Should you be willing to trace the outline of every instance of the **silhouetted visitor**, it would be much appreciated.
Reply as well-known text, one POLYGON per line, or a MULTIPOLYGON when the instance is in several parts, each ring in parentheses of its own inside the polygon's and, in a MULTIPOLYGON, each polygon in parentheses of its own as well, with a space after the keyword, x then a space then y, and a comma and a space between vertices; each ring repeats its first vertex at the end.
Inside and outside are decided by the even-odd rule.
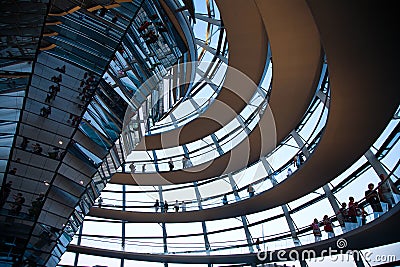
POLYGON ((349 197, 348 212, 348 221, 352 223, 357 223, 357 217, 356 219, 357 211, 357 207, 358 209, 356 202, 355 204, 354 199, 353 197, 349 197))
POLYGON ((42 204, 44 200, 44 194, 42 193, 40 193, 38 197, 33 201, 32 200, 32 205, 28 212, 31 217, 35 217, 39 215, 42 204))
POLYGON ((158 212, 158 210, 160 206, 159 200, 157 199, 154 204, 153 207, 154 205, 155 211, 156 212, 158 212))
POLYGON ((164 212, 167 212, 169 207, 169 206, 166 200, 164 202, 164 212))
POLYGON ((336 215, 340 225, 341 225, 342 228, 345 227, 345 222, 349 221, 348 220, 348 215, 347 204, 344 202, 343 201, 341 208, 339 210, 336 215))
POLYGON ((11 205, 11 209, 10 213, 14 215, 18 216, 22 208, 23 203, 25 202, 25 198, 23 197, 22 193, 17 193, 17 195, 14 195, 14 201, 11 205))
POLYGON ((290 177, 288 176, 292 175, 293 172, 292 172, 291 168, 288 168, 287 173, 287 177, 290 177))
POLYGON ((17 168, 14 167, 13 169, 9 170, 9 172, 8 173, 12 175, 15 175, 17 171, 17 168))
POLYGON ((260 238, 256 238, 255 242, 254 240, 254 245, 255 245, 258 251, 260 251, 261 250, 260 245, 261 243, 259 239, 260 238))
POLYGON ((172 160, 172 158, 170 158, 168 162, 169 169, 171 172, 174 168, 174 164, 172 160))
POLYGON ((249 196, 250 198, 254 196, 255 191, 253 186, 252 185, 251 183, 248 187, 247 191, 249 194, 249 196))
POLYGON ((54 146, 52 150, 48 152, 49 157, 53 159, 58 159, 59 157, 59 148, 55 147, 54 146))
POLYGON ((11 191, 12 181, 9 181, 1 188, 0 193, 0 208, 4 208, 3 207, 7 200, 9 196, 11 191))
POLYGON ((29 142, 29 140, 25 137, 23 137, 23 140, 20 145, 21 149, 26 150, 27 146, 29 142))
POLYGON ((101 208, 102 206, 103 200, 101 196, 100 196, 98 200, 98 207, 101 208))
POLYGON ((223 205, 227 205, 228 203, 227 197, 225 194, 222 199, 222 201, 223 205))
POLYGON ((39 146, 41 145, 37 143, 32 146, 33 148, 33 153, 36 154, 41 154, 43 150, 41 146, 39 146))
POLYGON ((65 73, 66 66, 64 64, 61 68, 57 67, 56 66, 55 70, 60 72, 62 73, 65 73))
POLYGON ((368 189, 365 193, 366 202, 369 203, 374 213, 374 216, 375 217, 378 215, 374 212, 383 212, 378 193, 374 190, 374 184, 370 183, 369 185, 368 183, 368 189))
POLYGON ((51 107, 49 106, 45 107, 42 107, 40 110, 40 116, 47 118, 51 113, 51 107))

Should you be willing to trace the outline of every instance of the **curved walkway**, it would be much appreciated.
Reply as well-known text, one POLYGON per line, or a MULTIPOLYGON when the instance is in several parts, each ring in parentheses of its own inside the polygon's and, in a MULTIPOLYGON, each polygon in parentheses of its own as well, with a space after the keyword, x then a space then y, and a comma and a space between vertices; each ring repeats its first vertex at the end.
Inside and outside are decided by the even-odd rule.
MULTIPOLYGON (((274 68, 273 77, 274 81, 270 104, 273 111, 277 129, 277 138, 278 142, 284 139, 296 125, 304 114, 315 92, 314 88, 318 82, 319 74, 321 69, 323 52, 321 48, 319 34, 310 12, 305 2, 299 1, 290 5, 284 3, 280 5, 274 4, 266 7, 265 2, 256 1, 258 11, 268 32, 274 61, 274 68), (284 31, 281 26, 285 25, 284 31)), ((146 136, 143 142, 138 145, 137 150, 147 149, 151 150, 176 146, 179 138, 179 145, 195 141, 216 131, 233 119, 235 115, 229 120, 220 119, 222 112, 214 106, 215 112, 211 112, 212 107, 198 119, 186 125, 182 128, 161 134, 146 136), (170 141, 176 142, 174 146, 170 141), (215 125, 215 121, 221 124, 215 125), (210 122, 210 117, 214 122, 210 122)), ((236 50, 239 55, 246 51, 246 57, 238 57, 242 65, 243 59, 257 58, 252 47, 242 48, 236 47, 238 38, 241 45, 248 39, 234 35, 237 39, 232 37, 232 31, 234 27, 240 31, 250 33, 252 38, 260 35, 259 29, 250 25, 243 25, 241 20, 237 22, 236 17, 232 18, 230 12, 236 12, 231 10, 233 5, 230 1, 228 10, 222 2, 218 4, 227 30, 229 42, 229 65, 240 70, 247 75, 254 81, 259 81, 255 78, 265 67, 259 64, 259 69, 241 67, 236 62, 236 50), (237 23, 231 25, 231 20, 237 23)), ((225 94, 230 89, 223 88, 220 94, 216 99, 228 105, 237 113, 244 108, 245 103, 239 103, 237 99, 225 94)), ((247 18, 246 14, 241 9, 240 13, 247 18)), ((243 4, 239 2, 238 7, 243 4)), ((230 77, 226 76, 228 82, 230 77)))
MULTIPOLYGON (((159 214, 140 212, 126 212, 93 208, 90 212, 91 216, 137 222, 187 222, 212 220, 228 218, 253 213, 278 206, 296 199, 324 185, 337 176, 363 155, 384 129, 399 105, 397 78, 397 60, 394 56, 397 52, 393 35, 387 28, 393 25, 390 16, 375 22, 369 19, 376 14, 372 7, 366 6, 364 12, 360 12, 360 6, 320 2, 316 1, 309 4, 314 14, 322 39, 329 63, 331 82, 331 98, 329 119, 323 136, 312 157, 294 175, 267 191, 250 199, 221 207, 176 214, 159 214), (342 14, 342 18, 339 22, 334 18, 335 14, 342 14), (363 23, 363 28, 354 22, 363 23)), ((390 7, 386 7, 382 12, 389 12, 390 7)))
POLYGON ((259 122, 250 134, 238 146, 219 157, 199 165, 184 169, 173 171, 149 173, 124 173, 118 172, 113 175, 110 182, 114 184, 135 185, 158 185, 179 184, 204 180, 232 172, 238 169, 241 169, 257 161, 262 156, 273 150, 276 145, 275 126, 272 114, 268 106, 265 112, 259 122))
MULTIPOLYGON (((289 6, 283 5, 274 5, 276 10, 266 9, 261 3, 260 12, 267 26, 274 58, 274 70, 273 74, 274 80, 270 103, 275 124, 276 132, 273 136, 279 141, 283 140, 298 123, 305 112, 314 94, 319 77, 322 60, 322 51, 320 45, 319 34, 307 5, 301 1, 289 6), (270 16, 271 11, 277 14, 271 22, 264 19, 270 16), (280 30, 285 19, 285 31, 280 30)), ((110 183, 123 184, 160 185, 190 182, 203 180, 231 172, 242 168, 258 160, 260 156, 270 152, 273 146, 268 146, 269 150, 256 149, 257 144, 267 136, 272 137, 268 129, 268 133, 260 132, 257 127, 250 135, 248 140, 243 141, 240 147, 236 147, 231 151, 216 159, 190 169, 171 172, 155 173, 138 173, 132 174, 116 173, 110 183), (245 157, 239 156, 237 160, 234 155, 249 155, 247 162, 245 157)), ((190 136, 194 138, 199 131, 199 128, 190 126, 190 136)), ((266 117, 261 124, 271 122, 271 117, 266 117)), ((201 126, 201 129, 208 130, 212 128, 201 126)), ((232 58, 232 49, 230 45, 230 61, 232 58)), ((139 143, 139 150, 143 147, 139 143)), ((165 142, 172 139, 168 137, 165 142)), ((189 127, 190 123, 184 127, 189 127)), ((146 146, 148 147, 146 138, 146 146)))
POLYGON ((229 43, 229 66, 235 69, 228 69, 223 87, 214 102, 204 114, 180 128, 158 134, 146 136, 137 146, 135 150, 151 150, 172 147, 192 142, 207 136, 218 130, 235 118, 246 105, 254 94, 257 88, 257 83, 261 80, 267 58, 268 41, 265 29, 257 7, 253 1, 246 1, 234 0, 227 3, 220 1, 217 3, 227 32, 227 36, 229 43), (249 79, 238 78, 238 71, 247 75, 249 79), (247 19, 237 19, 238 14, 247 19), (245 51, 246 56, 242 56, 245 51))
POLYGON ((274 115, 277 134, 277 141, 280 142, 297 126, 307 109, 315 93, 319 78, 323 61, 323 52, 319 33, 316 25, 306 1, 281 1, 277 2, 272 0, 255 0, 267 31, 269 37, 273 62, 273 85, 269 103, 274 115))
MULTIPOLYGON (((275 262, 282 261, 282 258, 291 256, 296 258, 296 255, 305 255, 306 257, 311 254, 306 253, 302 254, 303 251, 314 251, 318 258, 324 250, 326 252, 322 255, 327 255, 326 251, 332 248, 332 254, 337 254, 339 250, 336 244, 338 239, 343 238, 347 241, 347 246, 341 250, 343 254, 350 250, 357 251, 400 241, 400 234, 392 229, 397 229, 398 222, 400 218, 400 205, 397 205, 391 210, 374 221, 347 233, 323 241, 302 246, 284 249, 285 253, 283 256, 280 249, 278 258, 278 251, 273 251, 268 254, 265 262, 275 262), (292 251, 296 251, 299 253, 294 253, 288 254, 292 251)), ((104 249, 73 245, 68 245, 68 251, 78 253, 107 257, 134 260, 154 262, 197 264, 221 264, 260 263, 256 254, 216 255, 170 255, 143 253, 116 251, 104 249)))

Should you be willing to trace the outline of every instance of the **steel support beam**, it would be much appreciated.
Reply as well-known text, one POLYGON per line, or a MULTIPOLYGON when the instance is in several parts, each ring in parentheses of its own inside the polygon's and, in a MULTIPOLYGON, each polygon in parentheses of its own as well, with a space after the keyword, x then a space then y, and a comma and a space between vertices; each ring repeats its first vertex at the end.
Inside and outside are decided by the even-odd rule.
MULTIPOLYGON (((254 252, 253 245, 254 243, 250 232, 248 226, 247 220, 247 216, 244 215, 240 217, 243 225, 243 228, 245 232, 245 234, 249 249, 249 252, 252 253, 254 252)), ((237 186, 235 182, 231 173, 229 173, 228 176, 231 187, 234 193, 235 199, 238 200, 240 199, 239 195, 237 190, 238 190, 237 186)), ((258 244, 257 243, 256 247, 258 251, 260 248, 258 244)))

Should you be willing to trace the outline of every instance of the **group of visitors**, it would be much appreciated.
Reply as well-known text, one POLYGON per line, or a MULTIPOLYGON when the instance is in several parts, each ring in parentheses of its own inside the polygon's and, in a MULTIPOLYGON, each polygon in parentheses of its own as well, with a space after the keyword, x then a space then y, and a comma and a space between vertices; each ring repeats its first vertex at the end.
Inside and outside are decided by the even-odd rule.
POLYGON ((295 155, 293 159, 293 163, 294 167, 300 168, 299 167, 304 163, 305 159, 304 161, 304 155, 302 153, 298 153, 300 154, 295 155))
POLYGON ((158 41, 160 31, 161 32, 166 32, 167 30, 164 24, 160 21, 159 22, 158 16, 154 16, 155 20, 155 21, 151 22, 147 20, 144 21, 137 29, 138 31, 144 39, 146 44, 149 45, 154 43, 158 41))
POLYGON ((85 102, 90 99, 92 95, 96 88, 96 79, 94 74, 89 72, 86 72, 84 75, 83 79, 81 80, 79 90, 82 90, 79 94, 77 98, 79 98, 81 102, 85 102))
POLYGON ((60 84, 55 84, 57 85, 53 85, 49 86, 49 92, 48 90, 47 95, 45 99, 45 103, 49 103, 54 100, 55 100, 56 97, 58 92, 60 92, 60 84))
MULTIPOLYGON (((64 65, 61 67, 56 67, 56 69, 55 70, 60 72, 62 72, 58 75, 54 75, 51 79, 51 81, 55 83, 55 86, 54 84, 49 86, 49 91, 48 91, 44 102, 49 104, 55 99, 57 95, 60 90, 60 82, 62 82, 62 75, 61 73, 65 73, 66 66, 64 65)), ((51 107, 52 106, 48 105, 46 106, 48 107, 44 106, 40 109, 40 116, 47 118, 51 113, 51 107)))
POLYGON ((49 115, 51 115, 51 106, 48 105, 47 107, 45 106, 43 106, 40 110, 40 114, 39 114, 41 117, 48 118, 49 115))
MULTIPOLYGON (((159 203, 161 202, 157 199, 154 204, 155 212, 159 212, 158 211, 161 207, 161 212, 168 212, 169 206, 168 202, 165 200, 166 201, 159 203)), ((185 201, 182 201, 181 206, 178 201, 179 200, 176 200, 174 206, 174 208, 175 212, 179 212, 179 210, 180 208, 182 212, 185 212, 186 210, 186 205, 185 201)))
MULTIPOLYGON (((49 158, 56 159, 58 160, 59 159, 65 154, 65 150, 64 152, 61 152, 59 148, 54 146, 47 152, 49 158)), ((33 145, 32 143, 32 149, 27 151, 30 151, 35 154, 42 155, 43 155, 43 150, 42 146, 38 143, 34 143, 33 145)), ((30 142, 26 137, 22 137, 23 139, 19 146, 21 149, 26 150, 28 149, 28 145, 30 142)), ((22 160, 19 158, 15 161, 19 163, 22 160)))
MULTIPOLYGON (((11 204, 11 209, 9 210, 9 214, 12 215, 18 216, 22 208, 23 203, 25 202, 25 198, 23 197, 22 193, 19 192, 13 196, 14 201, 11 204)), ((1 188, 0 193, 0 208, 3 208, 8 198, 11 193, 12 188, 12 181, 9 181, 1 188)))
MULTIPOLYGON (((365 205, 369 204, 374 214, 374 218, 384 211, 382 207, 382 203, 386 203, 389 210, 396 204, 395 195, 400 195, 400 191, 394 184, 390 178, 386 179, 384 174, 380 174, 379 177, 381 181, 378 185, 378 190, 374 189, 374 184, 372 183, 368 184, 368 190, 365 191, 365 202, 359 203, 355 201, 354 197, 350 196, 349 203, 343 202, 336 215, 338 221, 344 233, 355 228, 366 224, 368 214, 365 210, 365 205)), ((331 219, 326 214, 323 218, 322 223, 324 227, 324 231, 328 233, 328 238, 334 237, 333 226, 331 219)), ((315 218, 311 226, 316 242, 321 240, 320 222, 315 218)))
POLYGON ((51 81, 56 83, 56 85, 53 85, 49 86, 49 91, 45 100, 46 103, 50 103, 53 99, 54 100, 58 92, 60 92, 60 82, 62 82, 62 73, 64 74, 66 71, 66 66, 64 65, 61 67, 56 67, 55 70, 61 72, 58 76, 53 76, 51 79, 51 81))
MULTIPOLYGON (((22 209, 22 207, 25 202, 25 198, 21 192, 17 193, 13 195, 13 200, 10 204, 11 209, 9 210, 9 214, 15 216, 19 216, 22 209)), ((39 215, 44 199, 45 194, 41 193, 36 197, 36 198, 33 202, 32 200, 31 206, 28 210, 28 215, 35 218, 39 215)), ((0 193, 0 209, 2 209, 7 202, 12 190, 12 186, 13 182, 9 181, 1 188, 0 193)))

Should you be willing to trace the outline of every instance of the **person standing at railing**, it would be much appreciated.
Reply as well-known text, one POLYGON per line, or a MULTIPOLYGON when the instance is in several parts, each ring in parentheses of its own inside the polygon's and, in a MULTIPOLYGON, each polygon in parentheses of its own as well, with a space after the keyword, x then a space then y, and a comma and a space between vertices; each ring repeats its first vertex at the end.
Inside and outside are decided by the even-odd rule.
POLYGON ((320 229, 318 219, 317 221, 316 217, 311 225, 315 239, 315 242, 321 241, 321 235, 322 237, 321 231, 320 229))
POLYGON ((143 164, 142 167, 142 173, 145 173, 146 171, 146 164, 143 164))
POLYGON ((16 193, 18 194, 14 195, 14 201, 11 205, 11 207, 10 214, 18 216, 20 212, 25 201, 25 199, 22 194, 23 193, 16 193))
POLYGON ((364 204, 361 203, 359 206, 358 204, 357 217, 361 219, 360 220, 359 226, 362 226, 366 224, 366 218, 368 214, 365 210, 364 208, 364 204))
POLYGON ((250 198, 254 196, 255 192, 254 188, 251 183, 248 187, 247 192, 248 190, 249 196, 250 198))
POLYGON ((382 201, 388 204, 388 209, 390 210, 396 204, 393 193, 398 195, 400 194, 399 190, 395 187, 393 181, 389 178, 385 180, 385 175, 380 173, 379 178, 382 180, 380 181, 378 191, 382 201))
POLYGON ((349 221, 348 220, 348 215, 347 204, 344 202, 343 201, 342 206, 336 214, 338 220, 340 225, 342 228, 343 232, 345 232, 345 222, 349 221))
POLYGON ((3 208, 3 207, 7 200, 11 192, 12 182, 13 181, 9 181, 1 188, 0 193, 0 209, 3 208))
POLYGON ((260 250, 261 252, 261 246, 260 248, 261 243, 259 238, 256 238, 255 242, 254 240, 254 244, 259 252, 260 250))
POLYGON ((131 171, 131 173, 135 173, 136 171, 136 167, 132 162, 132 165, 131 163, 129 167, 131 171))
POLYGON ((324 231, 328 234, 328 238, 330 238, 335 237, 335 236, 332 223, 330 217, 329 219, 328 215, 324 215, 323 220, 324 227, 324 231))
POLYGON ((98 207, 101 208, 102 206, 103 200, 101 196, 100 196, 98 200, 98 207))
POLYGON ((182 212, 185 212, 186 210, 186 205, 185 201, 182 201, 182 212))
POLYGON ((228 203, 227 197, 225 194, 222 199, 222 201, 223 205, 227 205, 228 203))
POLYGON ((183 169, 187 168, 187 158, 185 155, 182 159, 182 163, 183 169))
POLYGON ((357 211, 356 213, 357 207, 358 209, 356 202, 355 204, 354 199, 353 197, 349 197, 348 212, 348 221, 352 223, 357 223, 357 217, 356 219, 357 211))
POLYGON ((178 212, 179 210, 179 203, 177 199, 174 205, 175 212, 178 212))
POLYGON ((383 212, 378 193, 374 190, 374 184, 370 183, 369 185, 368 183, 368 189, 365 193, 366 202, 370 205, 374 213, 374 217, 375 219, 378 215, 378 212, 383 212))
POLYGON ((153 206, 154 206, 155 210, 155 212, 158 212, 158 210, 160 206, 160 204, 158 199, 156 199, 156 200, 153 206))
POLYGON ((164 204, 164 212, 168 212, 169 205, 167 201, 165 199, 164 204))
POLYGON ((300 164, 299 165, 299 160, 298 155, 295 155, 293 159, 293 163, 294 167, 298 167, 300 164))
POLYGON ((172 160, 172 158, 170 158, 168 162, 169 169, 171 172, 174 168, 174 164, 172 160))

